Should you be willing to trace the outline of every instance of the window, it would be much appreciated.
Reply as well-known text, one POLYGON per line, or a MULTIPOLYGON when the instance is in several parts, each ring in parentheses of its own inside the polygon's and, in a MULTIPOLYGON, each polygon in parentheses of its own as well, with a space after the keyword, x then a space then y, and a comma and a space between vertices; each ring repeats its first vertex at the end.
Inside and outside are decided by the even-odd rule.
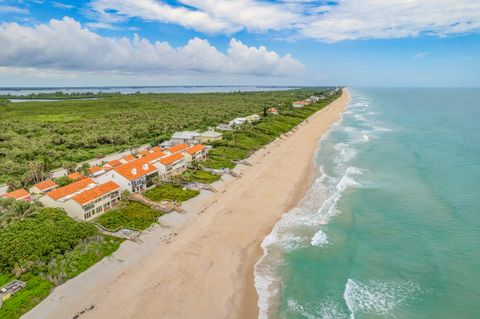
POLYGON ((84 219, 86 220, 90 218, 91 217, 91 213, 89 212, 88 212, 84 214, 84 219))
POLYGON ((96 208, 96 213, 101 213, 102 211, 102 206, 100 206, 96 208))

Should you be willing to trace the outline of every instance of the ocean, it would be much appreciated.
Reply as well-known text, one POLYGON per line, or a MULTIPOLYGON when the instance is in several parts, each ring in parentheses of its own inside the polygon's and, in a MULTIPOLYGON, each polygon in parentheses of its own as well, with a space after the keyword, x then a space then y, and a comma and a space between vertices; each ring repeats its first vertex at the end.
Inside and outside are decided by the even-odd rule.
POLYGON ((480 89, 350 89, 351 100, 341 120, 322 138, 316 160, 319 175, 301 203, 283 216, 263 243, 264 255, 255 267, 255 283, 259 296, 260 318, 308 318, 449 318, 480 318, 480 89))

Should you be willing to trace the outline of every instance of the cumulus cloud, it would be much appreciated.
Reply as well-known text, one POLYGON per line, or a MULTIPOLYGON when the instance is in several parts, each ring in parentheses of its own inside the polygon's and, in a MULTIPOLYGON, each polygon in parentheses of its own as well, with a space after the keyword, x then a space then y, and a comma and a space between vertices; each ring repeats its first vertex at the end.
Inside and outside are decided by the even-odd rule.
POLYGON ((480 2, 476 0, 391 0, 387 1, 377 0, 341 0, 337 5, 333 6, 325 13, 314 17, 307 23, 302 26, 300 31, 304 36, 330 42, 345 40, 368 39, 377 39, 415 37, 424 34, 436 36, 443 36, 480 30, 480 2))
POLYGON ((103 37, 89 30, 73 19, 66 17, 62 20, 52 20, 47 24, 41 24, 34 27, 22 26, 15 23, 4 23, 0 25, 0 42, 2 46, 0 53, 0 66, 9 67, 30 67, 61 70, 94 71, 109 71, 131 73, 141 73, 169 72, 174 74, 179 73, 207 73, 239 75, 277 76, 288 76, 302 71, 303 65, 288 55, 282 57, 264 47, 250 47, 235 39, 231 39, 227 53, 220 52, 207 41, 199 38, 192 38, 186 45, 176 48, 172 47, 169 43, 157 41, 153 43, 136 35, 132 39, 103 37))
POLYGON ((98 14, 100 18, 109 21, 116 19, 141 18, 147 20, 176 24, 202 32, 231 34, 243 30, 254 32, 264 32, 272 30, 287 30, 301 36, 327 42, 362 39, 379 39, 413 37, 425 34, 436 36, 442 36, 480 31, 480 0, 339 0, 335 1, 291 0, 264 1, 256 0, 177 0, 174 5, 164 0, 93 0, 91 4, 92 10, 98 14))
POLYGON ((174 6, 169 4, 165 1, 151 0, 92 0, 91 7, 93 11, 100 15, 100 19, 109 20, 115 18, 141 18, 147 20, 176 24, 188 28, 207 33, 222 33, 229 34, 237 32, 243 29, 262 32, 270 30, 279 30, 295 22, 299 16, 291 12, 287 6, 266 2, 261 2, 253 0, 178 0, 180 5, 174 6))

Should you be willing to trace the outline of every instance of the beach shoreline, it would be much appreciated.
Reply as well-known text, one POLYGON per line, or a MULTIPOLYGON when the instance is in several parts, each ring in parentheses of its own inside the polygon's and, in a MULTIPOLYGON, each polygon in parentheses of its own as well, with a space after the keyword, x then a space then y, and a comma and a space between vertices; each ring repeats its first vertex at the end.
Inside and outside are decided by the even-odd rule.
POLYGON ((80 319, 91 318, 258 318, 257 295, 254 285, 253 267, 263 254, 260 244, 281 216, 301 200, 310 186, 316 173, 313 160, 321 136, 339 119, 349 100, 348 90, 344 90, 342 96, 304 121, 297 128, 254 153, 248 160, 253 166, 238 165, 235 170, 241 178, 226 177, 224 181, 214 184, 219 193, 206 192, 183 204, 186 214, 169 214, 161 218, 164 226, 156 225, 142 235, 139 242, 125 242, 111 258, 106 258, 75 278, 54 289, 53 293, 22 318, 70 318, 78 314, 80 319))

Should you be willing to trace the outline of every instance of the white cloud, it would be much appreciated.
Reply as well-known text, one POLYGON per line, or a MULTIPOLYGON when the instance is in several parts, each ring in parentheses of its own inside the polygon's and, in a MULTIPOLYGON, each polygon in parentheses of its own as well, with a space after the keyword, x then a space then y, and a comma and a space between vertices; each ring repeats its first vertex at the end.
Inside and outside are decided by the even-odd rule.
POLYGON ((168 4, 165 0, 93 0, 91 5, 93 11, 103 19, 109 22, 113 19, 141 18, 146 20, 177 24, 200 32, 232 34, 242 30, 253 32, 264 32, 272 30, 289 30, 301 36, 327 42, 362 39, 380 39, 414 37, 423 34, 442 36, 480 31, 480 1, 476 0, 339 0, 332 4, 326 1, 294 0, 265 1, 255 0, 177 0, 175 5, 168 4))
POLYGON ((5 5, 4 6, 0 6, 0 13, 20 14, 27 14, 30 12, 26 9, 13 6, 5 5))
POLYGON ((0 66, 7 67, 31 67, 43 69, 131 73, 155 73, 162 72, 174 74, 202 73, 211 74, 272 76, 286 76, 297 75, 303 71, 303 65, 288 55, 282 57, 273 51, 269 51, 264 47, 249 47, 237 40, 231 39, 227 53, 220 52, 207 41, 199 38, 192 38, 185 46, 174 48, 167 43, 158 41, 153 43, 136 35, 132 39, 103 37, 81 26, 78 22, 66 16, 63 20, 52 20, 47 24, 41 24, 34 27, 21 26, 15 23, 5 23, 0 25, 0 42, 2 46, 0 53, 0 66))
POLYGON ((431 52, 419 52, 415 54, 414 58, 417 59, 421 59, 431 54, 429 53, 431 52))
POLYGON ((367 39, 371 38, 376 39, 414 37, 424 34, 436 36, 443 36, 480 30, 480 1, 474 0, 391 0, 387 1, 379 0, 342 0, 325 14, 317 16, 301 28, 301 32, 304 36, 329 42, 345 40, 367 39))

